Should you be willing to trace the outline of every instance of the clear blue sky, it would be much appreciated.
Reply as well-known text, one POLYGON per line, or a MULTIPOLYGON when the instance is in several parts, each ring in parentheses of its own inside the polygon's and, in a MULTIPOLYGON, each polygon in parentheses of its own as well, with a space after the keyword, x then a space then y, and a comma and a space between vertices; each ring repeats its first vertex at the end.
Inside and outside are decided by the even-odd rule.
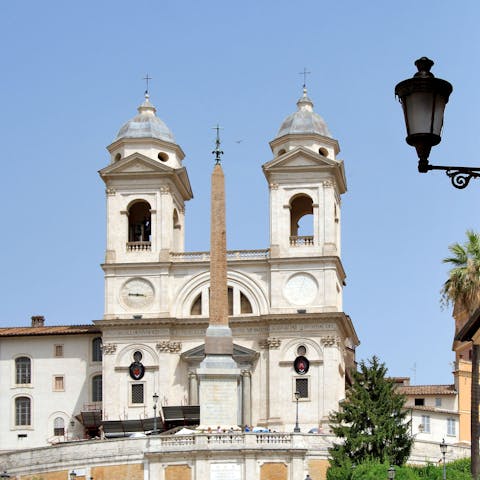
POLYGON ((441 262, 452 242, 463 241, 467 227, 479 230, 480 180, 463 191, 453 189, 444 173, 417 174, 415 151, 406 145, 402 112, 392 93, 396 83, 414 74, 414 60, 425 55, 435 60, 434 74, 453 82, 454 90, 447 108, 443 142, 432 151, 431 162, 480 165, 479 106, 479 1, 465 0, 456 4, 446 0, 366 1, 192 1, 30 1, 2 2, 0 8, 2 185, 0 199, 3 210, 0 240, 1 278, 1 326, 29 325, 31 315, 44 314, 48 324, 86 323, 101 318, 103 310, 103 278, 101 268, 105 245, 104 187, 96 172, 109 162, 105 146, 112 142, 120 126, 134 115, 143 95, 145 72, 151 75, 151 99, 184 151, 195 198, 187 205, 187 250, 208 250, 209 176, 212 168, 213 124, 223 124, 224 167, 227 179, 228 248, 233 249, 268 247, 268 189, 260 166, 271 158, 268 142, 274 138, 283 119, 293 111, 301 90, 303 67, 312 72, 308 79, 309 94, 340 145, 345 163, 349 190, 343 198, 343 260, 347 275, 344 308, 351 316, 362 343, 357 352, 358 359, 377 354, 395 375, 416 376, 417 383, 451 383, 453 321, 448 310, 440 310, 439 292, 448 270, 441 262))

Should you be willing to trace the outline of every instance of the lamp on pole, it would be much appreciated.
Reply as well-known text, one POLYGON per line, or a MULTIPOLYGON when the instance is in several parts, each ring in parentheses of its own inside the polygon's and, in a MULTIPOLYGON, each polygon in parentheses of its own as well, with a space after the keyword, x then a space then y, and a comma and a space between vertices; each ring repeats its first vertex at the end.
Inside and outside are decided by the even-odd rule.
POLYGON ((440 448, 443 458, 443 480, 446 480, 446 462, 447 444, 446 444, 444 439, 442 439, 442 443, 440 444, 440 448))
POLYGON ((12 476, 8 474, 6 470, 5 470, 1 473, 0 474, 0 479, 3 480, 9 480, 11 477, 12 476))
POLYGON ((155 435, 157 432, 157 413, 156 415, 157 405, 159 397, 157 393, 154 393, 153 398, 154 419, 154 423, 153 432, 155 435))
POLYGON ((294 430, 294 432, 300 432, 300 430, 298 420, 298 404, 300 396, 300 393, 297 391, 295 391, 294 394, 296 402, 296 420, 294 430))
POLYGON ((432 147, 440 143, 443 124, 444 111, 453 87, 449 82, 436 77, 429 71, 435 63, 425 56, 415 61, 418 72, 411 78, 398 83, 395 88, 395 93, 403 107, 407 133, 406 142, 410 145, 415 147, 419 158, 418 169, 419 173, 426 173, 431 170, 444 170, 455 188, 463 189, 468 185, 471 179, 480 177, 480 168, 475 167, 431 165, 428 160, 429 155, 432 147))
POLYGON ((73 470, 72 470, 69 475, 70 480, 76 480, 77 475, 75 471, 73 470))
POLYGON ((390 466, 390 467, 387 472, 387 474, 388 480, 395 480, 396 471, 395 470, 394 466, 390 466))
POLYGON ((305 478, 305 480, 312 480, 312 479, 308 473, 305 478))

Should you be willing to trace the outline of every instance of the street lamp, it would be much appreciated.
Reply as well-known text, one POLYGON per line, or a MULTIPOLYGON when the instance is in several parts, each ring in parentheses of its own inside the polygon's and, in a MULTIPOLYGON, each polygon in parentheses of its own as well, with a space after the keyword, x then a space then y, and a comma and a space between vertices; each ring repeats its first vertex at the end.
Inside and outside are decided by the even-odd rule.
POLYGON ((157 405, 159 397, 157 393, 154 393, 153 398, 153 402, 154 402, 153 406, 154 412, 154 424, 153 433, 156 434, 157 432, 157 413, 156 415, 157 405))
POLYGON ((72 470, 69 475, 70 479, 71 480, 76 480, 77 475, 75 471, 73 470, 72 470))
POLYGON ((440 448, 443 458, 443 480, 446 480, 446 462, 447 444, 446 444, 444 439, 442 439, 442 443, 440 444, 440 448))
POLYGON ((300 432, 300 430, 298 420, 298 402, 300 397, 300 393, 297 391, 295 391, 294 394, 296 402, 296 420, 294 430, 294 432, 300 432))
POLYGON ((11 477, 7 472, 5 469, 0 475, 0 479, 5 480, 7 480, 11 478, 11 477))
POLYGON ((429 70, 435 63, 425 56, 415 61, 418 72, 411 78, 398 83, 395 88, 395 93, 403 107, 407 133, 406 142, 410 145, 415 147, 419 158, 418 169, 419 173, 425 173, 431 170, 445 170, 454 187, 461 189, 466 187, 471 179, 480 177, 480 168, 457 166, 439 166, 429 164, 428 158, 432 147, 440 143, 444 112, 453 88, 450 83, 434 76, 429 70))
POLYGON ((395 478, 396 472, 394 467, 392 466, 391 465, 387 472, 388 480, 395 480, 395 478))
POLYGON ((309 474, 307 474, 305 478, 305 480, 312 480, 309 474))

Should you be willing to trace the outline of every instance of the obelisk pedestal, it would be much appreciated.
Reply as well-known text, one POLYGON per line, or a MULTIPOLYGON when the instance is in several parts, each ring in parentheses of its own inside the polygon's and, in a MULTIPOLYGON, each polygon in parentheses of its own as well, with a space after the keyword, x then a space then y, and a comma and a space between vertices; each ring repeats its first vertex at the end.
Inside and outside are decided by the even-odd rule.
POLYGON ((205 343, 205 357, 197 371, 200 384, 200 424, 199 429, 238 429, 239 421, 238 386, 240 375, 240 370, 233 358, 233 342, 232 333, 228 323, 228 297, 226 245, 225 198, 224 176, 219 160, 219 147, 220 143, 217 130, 217 161, 212 176, 210 272, 210 290, 209 325, 206 332, 205 343))

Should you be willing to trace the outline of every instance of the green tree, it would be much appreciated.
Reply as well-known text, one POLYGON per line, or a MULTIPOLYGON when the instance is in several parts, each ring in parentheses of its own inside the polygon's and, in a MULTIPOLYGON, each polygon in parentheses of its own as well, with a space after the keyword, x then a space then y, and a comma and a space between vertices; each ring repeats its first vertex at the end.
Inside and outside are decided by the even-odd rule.
POLYGON ((406 420, 407 412, 404 408, 405 398, 396 392, 393 381, 386 377, 387 367, 375 356, 366 362, 362 360, 359 365, 359 370, 353 373, 353 385, 347 392, 346 400, 342 402, 340 410, 330 415, 330 425, 334 433, 341 441, 330 449, 331 465, 340 469, 347 469, 366 461, 373 461, 386 462, 392 465, 400 465, 404 464, 410 453, 413 440, 409 433, 410 425, 406 420))
MULTIPOLYGON (((445 304, 453 304, 454 311, 465 310, 468 319, 480 305, 480 235, 471 230, 466 230, 467 240, 464 244, 455 243, 448 247, 452 256, 445 258, 442 262, 452 265, 448 278, 442 289, 442 299, 445 304)), ((473 479, 478 480, 480 476, 480 457, 479 453, 480 427, 479 419, 480 397, 479 373, 480 347, 474 343, 472 347, 472 373, 471 396, 471 472, 473 479)))

